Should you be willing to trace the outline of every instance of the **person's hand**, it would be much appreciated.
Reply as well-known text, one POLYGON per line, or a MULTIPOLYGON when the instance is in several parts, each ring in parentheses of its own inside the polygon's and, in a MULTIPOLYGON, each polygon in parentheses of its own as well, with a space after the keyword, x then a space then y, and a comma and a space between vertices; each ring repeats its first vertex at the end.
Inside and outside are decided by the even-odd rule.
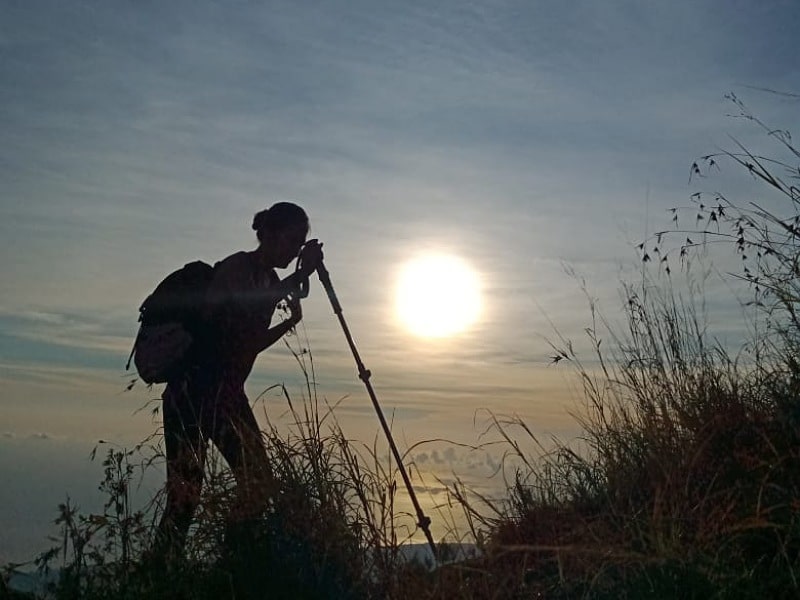
POLYGON ((322 262, 323 258, 322 245, 317 239, 311 239, 306 242, 299 254, 300 271, 306 276, 312 274, 322 262))
POLYGON ((299 295, 293 292, 286 297, 286 305, 289 315, 288 321, 290 322, 292 327, 298 324, 302 319, 302 310, 299 295))

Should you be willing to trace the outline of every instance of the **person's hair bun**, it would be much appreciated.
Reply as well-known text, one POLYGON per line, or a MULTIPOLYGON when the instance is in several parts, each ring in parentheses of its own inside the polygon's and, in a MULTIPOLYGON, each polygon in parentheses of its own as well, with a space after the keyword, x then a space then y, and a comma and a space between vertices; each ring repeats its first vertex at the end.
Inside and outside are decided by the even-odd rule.
POLYGON ((269 209, 265 209, 257 213, 254 217, 252 225, 252 230, 258 231, 266 228, 266 226, 269 220, 268 215, 269 209))

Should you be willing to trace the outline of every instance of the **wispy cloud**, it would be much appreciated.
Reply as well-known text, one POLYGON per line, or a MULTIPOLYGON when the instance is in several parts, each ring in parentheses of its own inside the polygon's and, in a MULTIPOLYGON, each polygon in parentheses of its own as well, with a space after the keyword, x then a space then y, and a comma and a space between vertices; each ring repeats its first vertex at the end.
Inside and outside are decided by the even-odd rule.
POLYGON ((113 389, 117 392, 123 391, 127 382, 105 369, 90 368, 77 364, 73 366, 64 366, 43 361, 27 362, 16 361, 12 362, 0 362, 0 379, 3 383, 18 382, 46 385, 54 391, 83 391, 89 393, 95 393, 101 390, 109 391, 113 389))

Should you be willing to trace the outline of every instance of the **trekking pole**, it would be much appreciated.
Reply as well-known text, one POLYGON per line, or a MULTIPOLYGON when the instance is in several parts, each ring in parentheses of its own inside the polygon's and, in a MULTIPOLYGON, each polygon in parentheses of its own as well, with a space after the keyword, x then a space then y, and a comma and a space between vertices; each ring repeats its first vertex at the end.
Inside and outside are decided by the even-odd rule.
POLYGON ((380 422, 415 510, 417 518, 417 524, 423 531, 433 553, 434 562, 438 560, 437 549, 430 530, 431 519, 425 515, 419 503, 386 420, 370 381, 371 373, 363 364, 351 334, 343 316, 343 312, 331 282, 329 273, 321 261, 317 269, 317 273, 322 284, 326 291, 334 311, 339 321, 356 363, 359 377, 364 383, 380 422))

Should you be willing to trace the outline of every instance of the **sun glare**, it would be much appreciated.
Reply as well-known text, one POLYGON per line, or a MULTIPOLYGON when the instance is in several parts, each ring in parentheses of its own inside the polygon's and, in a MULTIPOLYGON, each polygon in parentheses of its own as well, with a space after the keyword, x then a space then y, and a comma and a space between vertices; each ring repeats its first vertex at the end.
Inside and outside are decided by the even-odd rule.
POLYGON ((463 261, 453 256, 441 255, 429 255, 412 260, 402 268, 398 279, 396 293, 396 311, 399 318, 412 333, 421 337, 438 338, 449 336, 464 330, 475 321, 479 314, 481 305, 479 280, 477 274, 463 261))

